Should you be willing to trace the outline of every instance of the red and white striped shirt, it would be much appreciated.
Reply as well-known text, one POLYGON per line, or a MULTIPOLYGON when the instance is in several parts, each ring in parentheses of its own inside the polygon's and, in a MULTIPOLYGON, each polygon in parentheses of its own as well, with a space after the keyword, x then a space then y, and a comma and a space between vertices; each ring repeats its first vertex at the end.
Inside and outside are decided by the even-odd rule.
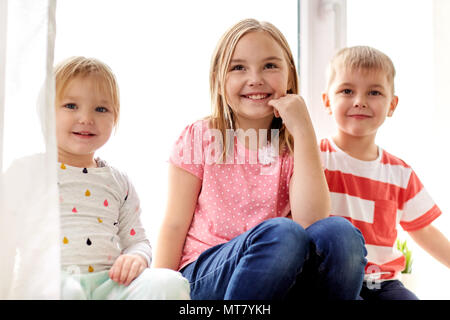
POLYGON ((362 232, 365 239, 367 251, 366 280, 377 278, 383 280, 397 279, 400 272, 405 268, 405 257, 394 247, 397 236, 397 225, 400 224, 405 231, 412 231, 420 229, 428 225, 442 213, 431 198, 410 166, 400 159, 379 148, 379 155, 377 159, 372 161, 362 161, 350 156, 336 146, 332 139, 323 139, 320 144, 321 158, 330 192, 332 205, 331 215, 345 217, 362 232))

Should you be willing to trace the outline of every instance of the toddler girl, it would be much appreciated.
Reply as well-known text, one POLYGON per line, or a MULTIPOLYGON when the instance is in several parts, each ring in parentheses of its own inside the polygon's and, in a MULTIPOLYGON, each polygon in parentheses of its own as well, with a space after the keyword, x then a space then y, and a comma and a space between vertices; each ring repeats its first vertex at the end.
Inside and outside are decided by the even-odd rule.
POLYGON ((58 181, 60 197, 61 225, 62 299, 189 299, 189 284, 178 272, 166 269, 149 269, 152 255, 151 248, 140 219, 139 199, 133 186, 127 176, 102 160, 94 157, 95 152, 107 142, 119 119, 119 96, 117 82, 110 68, 98 60, 81 57, 73 57, 62 62, 55 68, 56 88, 56 132, 58 147, 58 181))

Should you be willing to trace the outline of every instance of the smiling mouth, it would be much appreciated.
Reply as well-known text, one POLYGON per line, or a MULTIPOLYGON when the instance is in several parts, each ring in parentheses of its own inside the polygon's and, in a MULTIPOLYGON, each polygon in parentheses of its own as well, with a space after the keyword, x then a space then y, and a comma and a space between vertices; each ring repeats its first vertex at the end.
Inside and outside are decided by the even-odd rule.
POLYGON ((271 95, 272 94, 263 93, 260 93, 256 94, 242 95, 242 97, 253 100, 264 100, 270 97, 271 95))
POLYGON ((74 134, 81 137, 90 137, 95 136, 95 134, 88 132, 71 132, 74 134))
POLYGON ((358 119, 362 119, 371 118, 371 116, 362 114, 355 114, 353 115, 349 115, 348 117, 356 118, 358 119))

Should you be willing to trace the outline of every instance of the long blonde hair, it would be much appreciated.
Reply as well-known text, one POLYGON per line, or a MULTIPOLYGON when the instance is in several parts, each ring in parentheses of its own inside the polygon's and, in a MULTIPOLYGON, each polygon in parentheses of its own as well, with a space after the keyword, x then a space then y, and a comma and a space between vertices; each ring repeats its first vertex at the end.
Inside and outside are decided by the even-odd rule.
MULTIPOLYGON (((212 57, 210 71, 210 88, 212 111, 210 118, 210 128, 218 129, 222 132, 223 142, 226 147, 223 156, 225 157, 228 149, 233 145, 233 141, 227 141, 226 129, 235 129, 235 121, 233 116, 233 112, 228 103, 226 98, 225 87, 226 78, 232 56, 239 40, 246 34, 251 32, 260 31, 266 32, 280 45, 284 52, 289 69, 289 80, 290 88, 287 93, 298 94, 298 78, 293 56, 287 41, 281 32, 272 24, 268 22, 261 22, 254 19, 245 19, 232 26, 221 38, 218 43, 212 57)), ((293 138, 280 119, 282 118, 273 118, 270 129, 279 129, 279 143, 280 151, 293 151, 293 138)))

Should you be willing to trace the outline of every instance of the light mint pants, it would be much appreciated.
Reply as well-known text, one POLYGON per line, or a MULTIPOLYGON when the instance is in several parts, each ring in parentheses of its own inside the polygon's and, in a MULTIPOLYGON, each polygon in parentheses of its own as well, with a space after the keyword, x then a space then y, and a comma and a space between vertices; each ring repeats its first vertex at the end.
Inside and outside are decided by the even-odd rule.
POLYGON ((133 281, 127 286, 120 285, 110 279, 107 271, 85 274, 69 274, 63 271, 61 275, 61 299, 66 300, 190 300, 190 286, 187 280, 178 272, 169 269, 155 268, 147 268, 133 281))

